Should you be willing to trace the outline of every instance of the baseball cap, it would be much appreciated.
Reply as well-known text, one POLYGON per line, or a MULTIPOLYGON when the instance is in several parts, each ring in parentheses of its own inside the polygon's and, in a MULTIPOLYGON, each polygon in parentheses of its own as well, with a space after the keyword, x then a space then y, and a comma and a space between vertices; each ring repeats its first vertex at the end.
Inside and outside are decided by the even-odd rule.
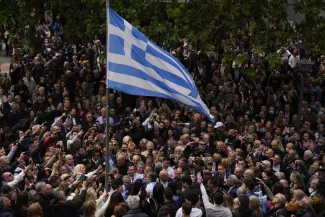
POLYGON ((225 125, 221 122, 217 122, 215 126, 213 127, 216 128, 223 127, 225 125))

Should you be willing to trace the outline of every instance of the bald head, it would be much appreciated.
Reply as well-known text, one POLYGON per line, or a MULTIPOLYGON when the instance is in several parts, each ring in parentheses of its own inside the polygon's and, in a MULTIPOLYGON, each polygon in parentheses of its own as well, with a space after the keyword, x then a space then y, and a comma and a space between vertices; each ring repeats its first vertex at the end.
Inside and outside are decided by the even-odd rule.
POLYGON ((74 165, 74 160, 72 155, 70 154, 69 154, 65 156, 65 161, 67 165, 72 166, 74 165))
POLYGON ((168 172, 166 170, 162 170, 161 172, 160 170, 159 176, 160 180, 164 182, 168 181, 169 175, 168 177, 168 172))

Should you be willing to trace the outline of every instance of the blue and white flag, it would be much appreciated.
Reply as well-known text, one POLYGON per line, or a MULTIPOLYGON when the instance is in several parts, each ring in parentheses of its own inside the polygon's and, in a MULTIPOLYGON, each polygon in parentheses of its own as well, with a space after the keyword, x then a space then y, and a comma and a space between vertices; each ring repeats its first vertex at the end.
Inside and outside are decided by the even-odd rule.
POLYGON ((207 116, 210 120, 214 122, 214 118, 210 113, 209 109, 201 99, 196 88, 196 86, 191 76, 182 64, 172 55, 156 45, 148 39, 139 31, 110 8, 108 8, 108 20, 107 24, 108 44, 107 55, 108 65, 107 70, 108 88, 114 89, 123 92, 134 95, 160 97, 176 101, 194 109, 196 111, 207 116))

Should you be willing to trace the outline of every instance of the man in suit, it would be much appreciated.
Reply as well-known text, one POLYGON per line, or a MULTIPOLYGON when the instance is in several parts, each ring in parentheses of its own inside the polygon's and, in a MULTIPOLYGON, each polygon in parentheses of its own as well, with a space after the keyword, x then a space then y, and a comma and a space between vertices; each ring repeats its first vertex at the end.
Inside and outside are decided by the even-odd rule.
POLYGON ((275 154, 273 158, 273 162, 272 160, 271 165, 273 167, 271 167, 274 171, 286 173, 286 167, 283 162, 282 159, 281 155, 277 154, 275 154))
POLYGON ((227 184, 229 188, 228 193, 229 194, 234 198, 238 197, 237 196, 237 190, 240 186, 240 182, 235 175, 230 175, 227 180, 227 184))

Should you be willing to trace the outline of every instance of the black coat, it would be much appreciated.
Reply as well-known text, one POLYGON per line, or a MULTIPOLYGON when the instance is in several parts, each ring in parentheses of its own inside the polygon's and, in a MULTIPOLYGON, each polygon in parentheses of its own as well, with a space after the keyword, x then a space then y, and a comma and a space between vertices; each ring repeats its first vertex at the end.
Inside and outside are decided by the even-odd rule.
POLYGON ((63 203, 53 203, 51 206, 52 216, 55 217, 79 217, 79 211, 83 204, 85 200, 86 194, 86 190, 83 190, 79 196, 79 199, 75 200, 66 201, 63 203))
POLYGON ((149 217, 148 215, 140 211, 142 210, 139 209, 132 209, 134 210, 130 210, 122 217, 149 217))
POLYGON ((35 199, 34 203, 35 202, 37 202, 41 205, 43 213, 43 217, 52 217, 51 209, 50 198, 46 195, 39 193, 41 194, 36 194, 35 199))
POLYGON ((286 210, 284 206, 279 206, 281 207, 274 208, 268 211, 266 215, 268 217, 287 217, 287 215, 286 210))
POLYGON ((170 212, 170 217, 174 217, 175 216, 178 209, 178 205, 176 201, 172 200, 172 201, 167 202, 163 204, 163 206, 159 209, 163 209, 167 208, 170 210, 169 214, 170 212))
POLYGON ((297 211, 297 215, 295 216, 300 217, 315 217, 314 213, 309 209, 307 209, 301 210, 301 209, 297 211))
POLYGON ((11 209, 0 209, 0 217, 15 217, 15 216, 12 211, 11 209))

